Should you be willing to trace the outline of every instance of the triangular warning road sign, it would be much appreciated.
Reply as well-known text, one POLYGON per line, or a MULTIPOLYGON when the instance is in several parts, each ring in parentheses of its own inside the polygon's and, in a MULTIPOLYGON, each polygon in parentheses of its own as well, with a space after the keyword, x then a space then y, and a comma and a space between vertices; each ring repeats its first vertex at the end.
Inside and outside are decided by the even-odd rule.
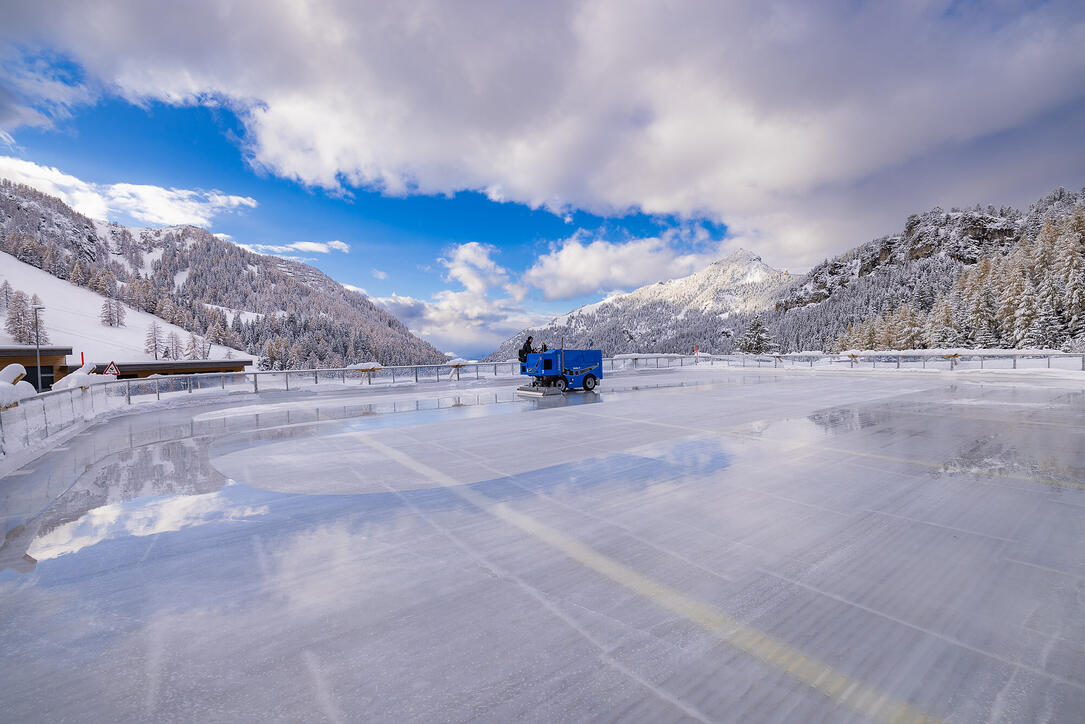
POLYGON ((107 366, 103 374, 110 375, 118 375, 119 371, 115 363, 116 362, 111 361, 107 366))

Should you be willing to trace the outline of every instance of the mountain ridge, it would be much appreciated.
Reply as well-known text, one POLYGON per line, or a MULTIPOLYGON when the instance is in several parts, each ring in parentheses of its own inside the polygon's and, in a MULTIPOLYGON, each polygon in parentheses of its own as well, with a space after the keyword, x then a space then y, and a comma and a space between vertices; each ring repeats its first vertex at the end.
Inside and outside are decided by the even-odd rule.
POLYGON ((443 362, 444 354, 411 333, 394 315, 314 268, 297 261, 254 253, 194 225, 142 230, 93 220, 69 208, 63 201, 23 185, 0 178, 0 249, 61 279, 92 289, 105 297, 118 297, 133 308, 150 313, 216 343, 239 348, 258 356, 264 368, 288 368, 341 366, 362 359, 375 359, 384 364, 413 364, 443 362), (229 318, 223 308, 255 315, 236 314, 229 318))

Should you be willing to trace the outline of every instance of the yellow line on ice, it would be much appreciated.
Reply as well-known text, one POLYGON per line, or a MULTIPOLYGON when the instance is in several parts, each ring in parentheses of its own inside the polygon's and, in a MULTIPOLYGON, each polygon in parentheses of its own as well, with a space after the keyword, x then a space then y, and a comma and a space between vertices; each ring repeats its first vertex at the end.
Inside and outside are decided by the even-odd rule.
POLYGON ((903 702, 898 701, 763 632, 744 624, 725 613, 660 582, 648 577, 565 534, 463 485, 448 475, 417 460, 365 434, 358 439, 387 457, 443 486, 461 498, 564 554, 571 559, 635 593, 701 627, 719 639, 759 659, 862 715, 878 721, 897 723, 938 721, 903 702))

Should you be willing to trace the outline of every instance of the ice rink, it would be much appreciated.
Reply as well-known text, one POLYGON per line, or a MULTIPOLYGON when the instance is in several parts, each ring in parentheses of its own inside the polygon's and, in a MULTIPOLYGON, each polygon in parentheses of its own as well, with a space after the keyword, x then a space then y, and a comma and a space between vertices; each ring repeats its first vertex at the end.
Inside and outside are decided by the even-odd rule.
POLYGON ((0 710, 4 721, 797 721, 1085 722, 1085 380, 1019 383, 1020 377, 707 370, 686 368, 607 377, 596 394, 573 393, 563 399, 520 400, 507 381, 245 396, 198 407, 156 410, 97 424, 0 483, 0 622, 0 710))

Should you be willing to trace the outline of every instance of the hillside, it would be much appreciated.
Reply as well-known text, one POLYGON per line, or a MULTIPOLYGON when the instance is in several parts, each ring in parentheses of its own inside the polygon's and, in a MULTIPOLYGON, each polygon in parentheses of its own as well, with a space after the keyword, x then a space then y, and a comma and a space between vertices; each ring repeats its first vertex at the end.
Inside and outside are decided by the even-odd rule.
MULTIPOLYGON (((52 344, 70 346, 74 349, 68 364, 78 364, 81 352, 86 362, 128 362, 155 359, 151 353, 145 352, 144 338, 147 329, 154 320, 160 324, 164 340, 173 331, 184 345, 190 333, 180 327, 163 321, 148 313, 126 307, 125 326, 104 326, 99 319, 100 310, 106 298, 90 290, 57 278, 0 251, 0 284, 6 281, 16 290, 38 295, 46 308, 41 315, 42 325, 52 344)), ((222 345, 212 345, 208 358, 255 359, 254 355, 222 345)), ((0 344, 11 344, 15 341, 0 327, 0 344)))
MULTIPOLYGON (((851 328, 893 314, 911 312, 918 318, 912 322, 930 336, 930 314, 940 302, 953 307, 954 318, 950 320, 958 346, 977 345, 976 334, 969 319, 977 300, 957 287, 968 270, 1009 258, 1019 250, 1030 258, 1013 276, 1025 275, 1034 295, 1055 270, 1056 260, 1048 258, 1062 234, 1080 234, 1072 228, 1063 229, 1085 201, 1085 189, 1076 193, 1059 188, 1032 204, 1027 211, 992 206, 945 210, 938 208, 908 217, 900 233, 880 237, 815 266, 810 272, 797 280, 779 297, 773 311, 765 315, 764 321, 784 351, 832 349, 851 328), (1035 258, 1036 246, 1048 221, 1052 224, 1041 259, 1035 258)), ((1062 256, 1080 256, 1081 240, 1070 243, 1068 238, 1062 256)), ((997 301, 1004 291, 992 277, 989 292, 997 301)), ((1068 280, 1063 275, 1051 281, 1064 296, 1068 280)), ((1006 299, 1003 314, 1011 314, 1021 301, 1006 299)), ((1020 340, 1006 337, 1000 343, 1015 347, 1020 340)), ((1066 343, 1065 334, 1056 346, 1066 343)))
POLYGON ((542 328, 524 331, 506 341, 486 359, 499 360, 513 358, 527 334, 556 346, 563 336, 568 347, 595 346, 608 355, 635 351, 652 352, 691 351, 696 343, 704 352, 729 352, 734 325, 729 320, 734 316, 771 308, 791 278, 787 273, 768 266, 757 256, 747 251, 739 250, 688 276, 659 282, 581 308, 552 320, 542 328))
POLYGON ((524 330, 504 343, 486 359, 511 359, 528 334, 554 345, 564 336, 567 346, 593 345, 608 354, 631 352, 688 352, 696 345, 705 352, 729 353, 754 316, 761 317, 779 351, 945 347, 1050 347, 1085 351, 1085 189, 1075 193, 1059 188, 1031 205, 1027 211, 989 206, 946 210, 938 208, 908 217, 900 233, 880 237, 817 265, 805 275, 790 277, 771 268, 749 252, 737 252, 688 277, 657 283, 561 315, 542 328, 524 330))
POLYGON ((138 229, 92 220, 75 212, 59 200, 22 185, 0 179, 0 250, 57 278, 125 302, 131 308, 148 313, 222 345, 236 347, 261 358, 262 366, 273 368, 340 366, 359 359, 375 359, 386 365, 439 362, 445 358, 435 347, 411 334, 392 314, 305 264, 277 257, 255 254, 193 226, 138 229))

